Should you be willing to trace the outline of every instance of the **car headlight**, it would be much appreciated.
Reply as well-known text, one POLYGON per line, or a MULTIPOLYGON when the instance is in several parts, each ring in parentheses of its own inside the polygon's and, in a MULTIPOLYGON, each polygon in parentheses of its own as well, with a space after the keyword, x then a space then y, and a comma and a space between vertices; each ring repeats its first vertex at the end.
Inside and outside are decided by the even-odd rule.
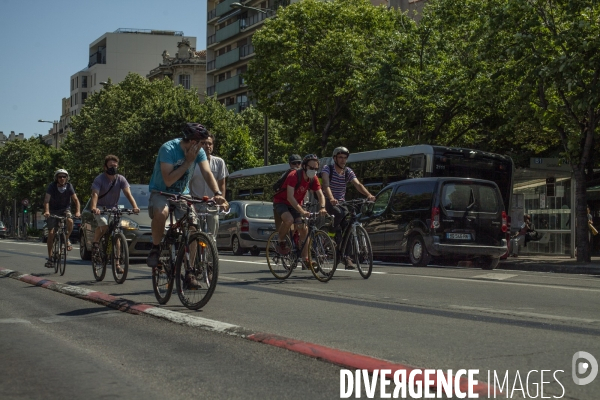
POLYGON ((125 230, 135 230, 139 229, 139 224, 132 220, 126 217, 122 217, 120 224, 121 228, 125 230))

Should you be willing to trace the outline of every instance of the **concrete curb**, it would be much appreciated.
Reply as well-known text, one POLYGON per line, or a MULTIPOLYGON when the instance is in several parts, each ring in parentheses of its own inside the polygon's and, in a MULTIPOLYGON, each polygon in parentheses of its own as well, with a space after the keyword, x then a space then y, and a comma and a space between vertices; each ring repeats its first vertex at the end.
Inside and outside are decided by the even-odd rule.
MULTIPOLYGON (((57 292, 96 303, 121 311, 137 315, 144 314, 176 323, 215 332, 220 332, 248 340, 281 348, 349 369, 359 370, 367 370, 372 375, 374 371, 389 370, 385 375, 393 380, 394 372, 399 371, 405 371, 407 378, 412 371, 424 369, 417 367, 393 363, 389 361, 336 349, 316 344, 271 334, 252 331, 239 326, 209 319, 188 315, 137 302, 96 291, 60 283, 47 279, 0 267, 0 275, 57 292)), ((473 392, 483 396, 487 396, 494 393, 499 394, 494 388, 484 383, 478 383, 472 387, 473 392)), ((466 378, 460 378, 458 388, 463 393, 467 393, 468 387, 468 382, 466 378)), ((421 373, 415 376, 414 382, 423 382, 425 376, 421 373)), ((435 388, 436 378, 432 375, 431 388, 435 388)), ((455 393, 454 388, 455 380, 453 375, 452 380, 452 393, 455 393)), ((437 369, 437 373, 444 375, 444 371, 437 369)))
POLYGON ((521 262, 501 261, 496 269, 509 270, 534 271, 541 272, 551 272, 560 273, 577 274, 600 275, 600 266, 588 264, 562 264, 540 263, 534 261, 530 262, 527 261, 521 262))

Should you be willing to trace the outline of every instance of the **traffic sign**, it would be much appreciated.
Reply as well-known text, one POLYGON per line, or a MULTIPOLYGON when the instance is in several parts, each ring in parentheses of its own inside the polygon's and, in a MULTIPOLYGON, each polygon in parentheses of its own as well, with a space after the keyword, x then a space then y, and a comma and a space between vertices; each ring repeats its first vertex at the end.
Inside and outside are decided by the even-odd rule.
POLYGON ((24 206, 28 206, 29 204, 28 198, 27 200, 26 198, 22 200, 22 205, 24 206))

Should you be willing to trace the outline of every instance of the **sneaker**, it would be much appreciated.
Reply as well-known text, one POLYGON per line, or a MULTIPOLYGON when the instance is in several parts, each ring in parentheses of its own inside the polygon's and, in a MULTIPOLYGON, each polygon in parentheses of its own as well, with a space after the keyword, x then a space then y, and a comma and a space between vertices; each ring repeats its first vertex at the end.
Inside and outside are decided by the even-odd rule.
POLYGON ((196 278, 193 273, 190 272, 186 272, 185 281, 188 290, 197 290, 199 286, 198 282, 196 278))
POLYGON ((355 268, 355 266, 350 256, 346 256, 345 259, 344 264, 345 262, 345 269, 348 270, 354 270, 355 268))
POLYGON ((290 253, 290 249, 287 244, 287 242, 278 242, 276 245, 276 252, 282 255, 287 255, 290 253))
POLYGON ((147 264, 150 268, 154 268, 158 266, 159 262, 160 249, 156 248, 153 247, 150 252, 146 260, 147 264))

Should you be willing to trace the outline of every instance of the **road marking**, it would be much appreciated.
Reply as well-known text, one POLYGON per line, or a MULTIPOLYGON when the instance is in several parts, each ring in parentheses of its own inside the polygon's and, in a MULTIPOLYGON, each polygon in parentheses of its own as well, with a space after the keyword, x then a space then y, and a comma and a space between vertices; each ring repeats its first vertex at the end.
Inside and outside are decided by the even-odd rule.
POLYGON ((600 320, 592 319, 569 317, 545 314, 538 313, 526 312, 507 310, 503 310, 490 308, 474 307, 467 306, 449 305, 450 308, 458 309, 468 311, 477 311, 489 313, 506 315, 528 317, 547 319, 560 321, 577 322, 592 324, 600 322, 600 320))
POLYGON ((180 324, 207 329, 220 332, 224 332, 228 330, 241 328, 239 326, 218 321, 181 313, 161 308, 154 307, 144 310, 144 313, 180 324))
POLYGON ((66 322, 78 319, 104 318, 109 318, 118 316, 123 315, 117 311, 112 311, 110 312, 102 312, 93 314, 79 315, 70 315, 72 316, 58 315, 49 317, 45 317, 39 318, 40 321, 48 324, 53 323, 57 323, 66 322))
POLYGON ((0 319, 0 324, 17 323, 22 323, 31 324, 31 322, 24 319, 14 318, 6 318, 4 319, 0 319))
POLYGON ((497 273, 489 273, 487 274, 474 276, 471 278, 476 279, 482 279, 499 280, 503 280, 518 276, 518 275, 511 274, 497 273))

